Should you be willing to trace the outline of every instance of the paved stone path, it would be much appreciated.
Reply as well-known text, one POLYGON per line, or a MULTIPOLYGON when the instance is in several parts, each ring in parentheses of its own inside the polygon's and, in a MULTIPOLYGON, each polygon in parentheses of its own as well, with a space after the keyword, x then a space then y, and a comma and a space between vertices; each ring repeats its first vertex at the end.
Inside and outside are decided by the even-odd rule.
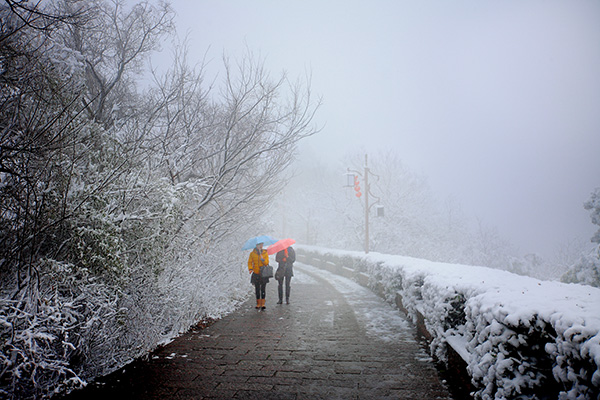
POLYGON ((413 399, 424 400, 452 398, 447 388, 441 382, 433 363, 410 334, 401 334, 392 341, 379 338, 372 331, 377 328, 364 325, 365 318, 355 312, 360 298, 349 299, 354 283, 347 280, 346 293, 322 278, 323 274, 310 267, 299 265, 295 267, 296 276, 292 280, 291 305, 277 305, 277 283, 273 279, 267 286, 267 309, 261 312, 254 309, 255 300, 251 299, 239 310, 201 331, 188 333, 156 352, 146 361, 138 361, 109 377, 104 384, 93 384, 84 390, 69 396, 69 400, 84 399, 202 399, 206 398, 235 399, 413 399))

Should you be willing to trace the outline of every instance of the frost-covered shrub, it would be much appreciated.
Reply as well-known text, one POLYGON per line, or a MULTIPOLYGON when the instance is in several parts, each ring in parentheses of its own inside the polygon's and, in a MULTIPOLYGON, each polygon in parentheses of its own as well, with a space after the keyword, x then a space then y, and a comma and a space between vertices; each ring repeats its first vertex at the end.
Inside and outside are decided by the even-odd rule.
MULTIPOLYGON (((600 226, 600 187, 597 187, 592 193, 589 200, 584 203, 584 208, 590 212, 590 217, 594 225, 600 226)), ((594 243, 600 244, 600 228, 595 233, 591 240, 594 243)))
POLYGON ((95 363, 89 358, 102 355, 102 364, 116 356, 114 342, 119 337, 118 324, 113 323, 118 316, 116 312, 120 294, 111 287, 97 280, 87 270, 63 263, 45 259, 36 267, 39 272, 39 285, 35 285, 35 292, 17 299, 3 297, 0 301, 0 336, 3 344, 0 351, 0 359, 4 370, 0 392, 9 397, 16 394, 20 398, 43 398, 68 387, 82 385, 80 375, 85 364, 95 364, 101 369, 97 359, 95 363))
MULTIPOLYGON (((369 264, 366 272, 369 276, 368 282, 368 286, 376 293, 380 294, 385 298, 392 302, 394 301, 395 295, 392 290, 389 290, 389 285, 383 285, 383 281, 384 279, 381 266, 380 264, 374 266, 369 264), (393 298, 389 296, 394 296, 393 298)), ((396 285, 401 286, 401 282, 396 282, 396 285)))
POLYGON ((555 342, 556 334, 551 326, 535 316, 529 321, 516 321, 516 325, 510 323, 503 313, 495 314, 493 310, 482 309, 474 305, 475 301, 467 308, 468 318, 467 329, 471 338, 468 347, 474 356, 468 368, 476 388, 475 397, 479 399, 498 398, 538 398, 541 394, 555 399, 559 392, 557 382, 553 379, 552 368, 552 354, 547 352, 547 345, 555 342))
POLYGON ((423 301, 423 288, 425 281, 423 276, 418 276, 411 280, 405 280, 404 289, 402 293, 406 295, 409 298, 413 298, 418 301, 423 301))
POLYGON ((70 264, 47 260, 37 266, 40 280, 34 295, 12 300, 4 296, 0 301, 0 364, 4 371, 0 383, 0 397, 43 398, 82 385, 84 381, 113 370, 155 347, 160 342, 170 339, 204 317, 219 317, 243 300, 250 287, 235 265, 235 257, 219 259, 217 255, 203 256, 197 254, 181 264, 166 263, 158 276, 150 269, 138 268, 132 271, 127 282, 117 286, 112 281, 107 283, 87 269, 70 264))
POLYGON ((600 247, 599 247, 586 256, 582 257, 578 263, 574 265, 562 276, 561 280, 566 283, 580 283, 600 288, 600 247))
POLYGON ((336 259, 336 264, 348 267, 353 267, 355 261, 353 257, 343 255, 341 256, 337 256, 336 259))
POLYGON ((386 279, 382 276, 383 279, 376 281, 383 286, 386 300, 391 303, 395 302, 397 295, 401 290, 403 286, 403 281, 402 276, 398 274, 394 274, 386 279), (385 282, 385 284, 382 283, 385 282))
MULTIPOLYGON (((430 345, 431 353, 436 356, 439 360, 445 361, 447 359, 446 348, 446 337, 456 335, 463 335, 466 321, 465 316, 465 296, 452 287, 440 287, 425 275, 421 275, 419 282, 423 282, 420 292, 412 294, 419 303, 418 308, 419 312, 423 315, 426 326, 432 337, 430 345)), ((404 292, 403 296, 411 296, 410 292, 404 292)))
POLYGON ((446 317, 444 321, 444 329, 447 330, 461 326, 465 325, 466 321, 466 317, 465 306, 466 301, 465 296, 461 293, 456 293, 456 295, 452 297, 445 300, 444 303, 448 305, 447 308, 446 317))
MULTIPOLYGON (((564 282, 581 283, 596 287, 600 287, 600 228, 591 239, 591 243, 599 244, 590 254, 581 258, 579 262, 572 266, 569 271, 563 275, 562 280, 564 282)), ((590 199, 584 204, 584 208, 590 211, 590 217, 593 224, 600 226, 600 188, 597 188, 591 195, 590 199)))
POLYGON ((362 272, 367 272, 369 268, 369 263, 364 260, 359 258, 360 259, 354 259, 352 265, 351 263, 352 267, 355 271, 362 272))
POLYGON ((558 333, 556 343, 547 344, 547 352, 555 355, 553 370, 555 379, 562 385, 563 390, 560 394, 559 399, 592 399, 600 397, 600 356, 597 348, 600 344, 600 337, 597 331, 577 324, 567 327, 562 325, 557 329, 558 333), (595 360, 595 364, 589 360, 595 360))

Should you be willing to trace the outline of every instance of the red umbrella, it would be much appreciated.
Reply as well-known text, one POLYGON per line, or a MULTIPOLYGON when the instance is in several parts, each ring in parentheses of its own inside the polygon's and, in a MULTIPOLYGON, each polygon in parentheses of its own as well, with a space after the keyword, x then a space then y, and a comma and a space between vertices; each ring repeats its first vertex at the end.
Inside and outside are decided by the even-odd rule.
POLYGON ((267 247, 267 251, 269 255, 275 254, 276 253, 289 247, 296 242, 295 241, 295 240, 290 238, 286 238, 278 241, 275 243, 267 247))

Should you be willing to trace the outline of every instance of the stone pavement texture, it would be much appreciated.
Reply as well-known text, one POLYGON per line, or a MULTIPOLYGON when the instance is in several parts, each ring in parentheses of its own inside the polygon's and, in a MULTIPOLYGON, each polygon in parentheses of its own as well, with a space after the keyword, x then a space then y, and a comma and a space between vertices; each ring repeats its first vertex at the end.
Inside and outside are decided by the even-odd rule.
POLYGON ((202 330, 184 334, 168 345, 158 350, 145 360, 139 360, 97 383, 66 397, 70 400, 89 399, 371 399, 452 399, 448 389, 441 381, 433 363, 414 339, 386 341, 368 333, 357 317, 353 307, 346 297, 312 268, 302 268, 301 264, 294 268, 296 275, 292 280, 291 305, 277 305, 277 282, 273 280, 267 285, 267 310, 261 311, 254 310, 255 300, 251 299, 237 311, 202 330))

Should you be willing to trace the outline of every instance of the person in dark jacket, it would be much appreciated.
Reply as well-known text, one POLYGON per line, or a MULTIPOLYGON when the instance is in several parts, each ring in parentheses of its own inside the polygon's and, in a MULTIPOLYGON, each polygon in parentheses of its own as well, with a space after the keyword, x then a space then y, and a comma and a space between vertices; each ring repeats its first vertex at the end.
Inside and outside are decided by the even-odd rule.
POLYGON ((278 264, 278 268, 275 277, 278 281, 278 291, 279 299, 278 304, 282 304, 283 298, 283 283, 285 279, 285 286, 286 304, 289 304, 290 292, 291 291, 290 282, 293 275, 293 264, 296 258, 294 249, 291 246, 276 253, 276 260, 278 264))

